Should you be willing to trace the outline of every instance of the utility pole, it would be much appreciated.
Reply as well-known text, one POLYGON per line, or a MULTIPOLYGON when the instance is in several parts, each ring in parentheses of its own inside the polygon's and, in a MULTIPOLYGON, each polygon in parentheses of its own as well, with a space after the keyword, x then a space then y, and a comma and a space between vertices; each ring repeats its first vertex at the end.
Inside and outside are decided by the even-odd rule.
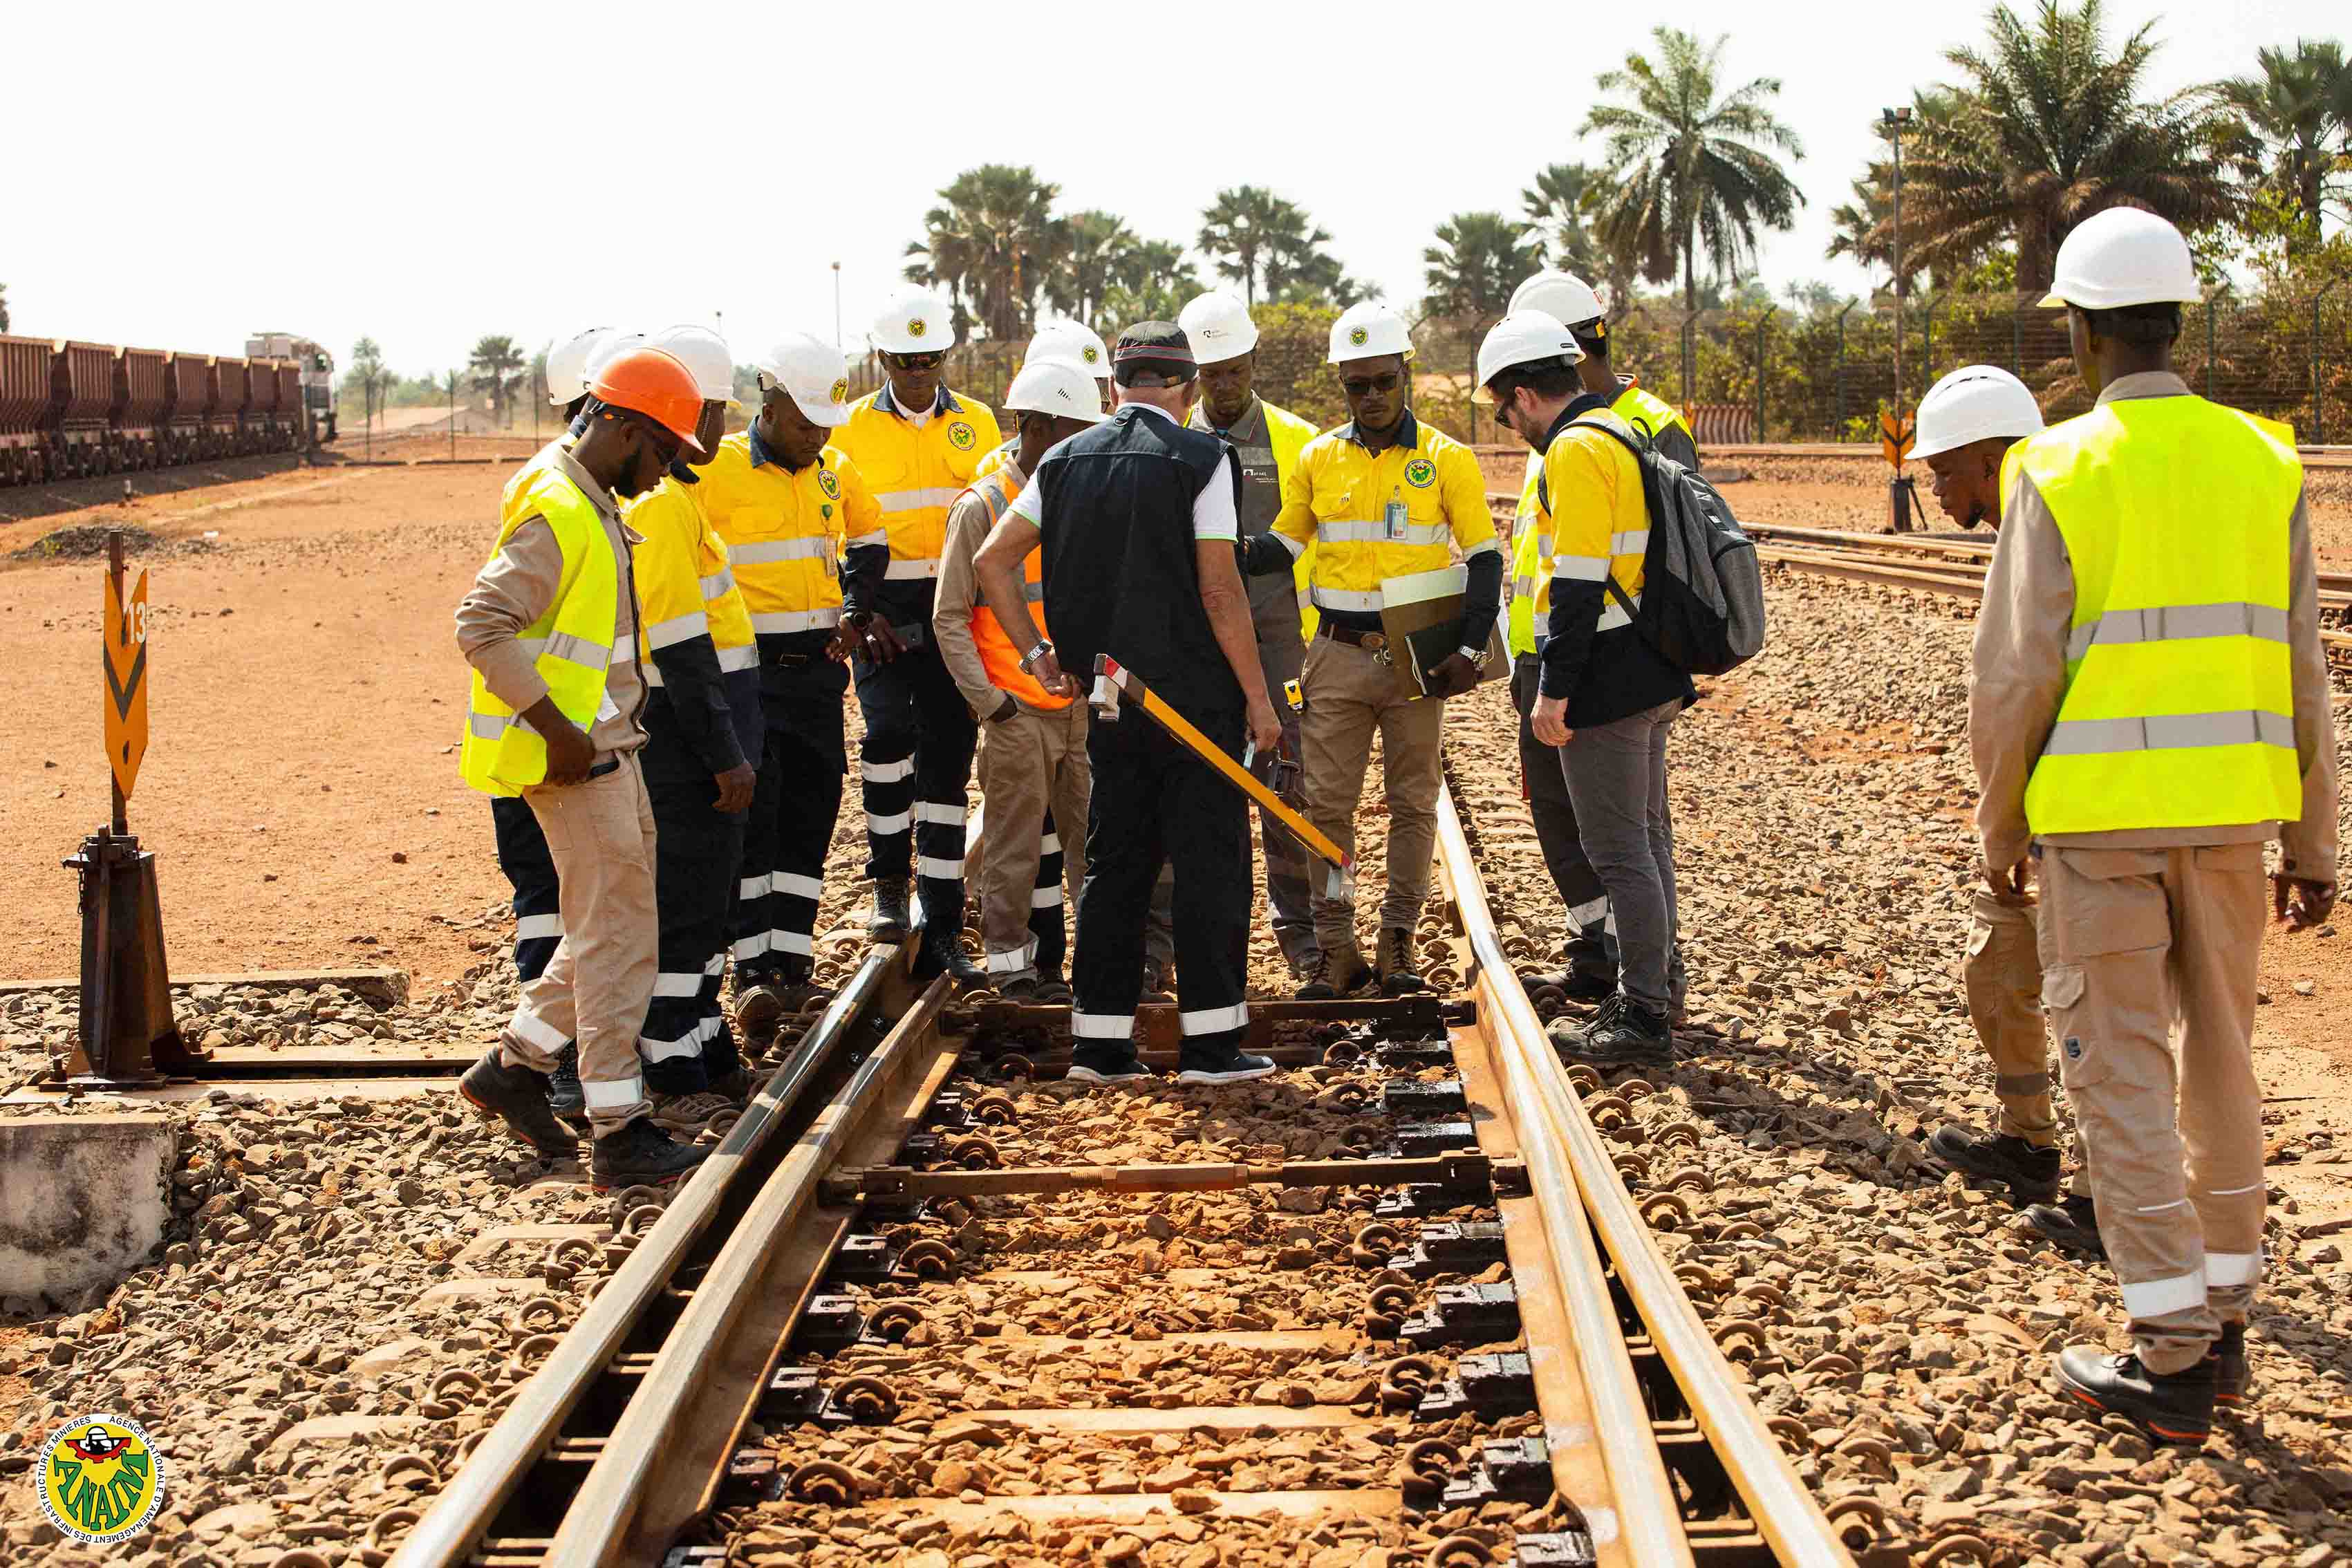
POLYGON ((1911 121, 1913 110, 1908 105, 1882 109, 1882 124, 1893 146, 1892 266, 1895 303, 1894 375, 1894 395, 1889 442, 1895 475, 1890 484, 1890 510, 1893 531, 1899 533, 1908 530, 1915 503, 1912 479, 1902 473, 1902 458, 1907 454, 1911 441, 1911 427, 1904 414, 1903 381, 1906 284, 1902 253, 1902 136, 1911 121))
POLYGON ((836 259, 831 265, 834 279, 836 350, 841 349, 843 344, 841 312, 841 263, 836 259))

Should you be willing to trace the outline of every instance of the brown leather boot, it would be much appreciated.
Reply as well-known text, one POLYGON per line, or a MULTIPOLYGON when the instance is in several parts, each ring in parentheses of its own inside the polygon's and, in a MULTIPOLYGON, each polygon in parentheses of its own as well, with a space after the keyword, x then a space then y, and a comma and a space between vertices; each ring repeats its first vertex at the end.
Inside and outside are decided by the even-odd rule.
POLYGON ((1425 991, 1426 984, 1418 972, 1412 954, 1412 933, 1403 929, 1383 928, 1379 933, 1376 950, 1375 970, 1381 991, 1386 995, 1392 997, 1425 991))

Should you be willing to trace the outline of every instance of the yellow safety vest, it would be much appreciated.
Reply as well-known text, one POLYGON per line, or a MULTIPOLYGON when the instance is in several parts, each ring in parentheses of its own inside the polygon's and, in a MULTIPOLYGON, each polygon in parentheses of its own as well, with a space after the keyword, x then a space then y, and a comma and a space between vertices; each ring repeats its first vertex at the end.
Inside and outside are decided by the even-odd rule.
POLYGON ((1483 477, 1470 448, 1415 419, 1409 442, 1371 454, 1355 437, 1352 424, 1317 437, 1304 446, 1284 482, 1283 507, 1273 529, 1301 552, 1310 542, 1318 548, 1308 579, 1313 605, 1347 612, 1378 612, 1382 605, 1380 584, 1387 579, 1443 568, 1456 558, 1499 548, 1486 503, 1483 477), (1391 527, 1390 508, 1401 508, 1402 517, 1391 527))
MULTIPOLYGON (((1538 489, 1542 473, 1542 454, 1531 451, 1515 518, 1511 600, 1508 612, 1509 650, 1515 656, 1535 653, 1537 638, 1549 637, 1549 605, 1553 567, 1553 542, 1550 533, 1538 525, 1538 489)), ((1609 408, 1636 432, 1654 439, 1670 426, 1688 426, 1678 409, 1637 386, 1628 385, 1609 408)))
POLYGON ((759 659, 749 614, 732 572, 728 547, 712 526, 699 500, 700 485, 686 486, 672 476, 625 506, 624 517, 643 541, 634 552, 640 611, 641 671, 649 689, 665 684, 654 652, 701 635, 710 638, 721 672, 755 668, 759 659))
MULTIPOLYGON (((584 731, 592 729, 604 698, 618 609, 619 560, 597 508, 548 458, 552 447, 541 454, 508 489, 501 505, 501 527, 489 558, 493 561, 517 528, 536 515, 554 531, 564 562, 558 592, 551 606, 518 639, 535 656, 535 667, 560 712, 584 731)), ((547 756, 544 740, 491 690, 478 670, 471 675, 467 731, 460 747, 461 774, 471 788, 494 795, 514 795, 546 778, 547 756)))
POLYGON ((734 579, 755 633, 772 636, 830 628, 840 620, 842 595, 837 572, 846 532, 879 532, 880 518, 855 467, 833 446, 824 447, 814 462, 795 473, 772 461, 754 467, 751 460, 749 430, 724 438, 708 465, 698 469, 696 499, 728 552, 734 579))
MULTIPOLYGON (((937 578, 949 508, 972 479, 980 461, 1003 440, 998 423, 987 405, 952 392, 920 427, 896 412, 886 386, 851 405, 850 417, 837 431, 835 442, 856 465, 877 501, 890 555, 885 577, 893 582, 937 578)), ((850 549, 884 542, 853 533, 845 542, 850 549)))
POLYGON ((2072 567, 2075 590, 2064 699, 2024 794, 2028 823, 2037 836, 2297 820, 2303 811, 2287 627, 2290 521, 2304 477, 2286 427, 2189 395, 2115 400, 2012 446, 2004 461, 2004 495, 2021 471, 2031 478, 2059 527, 2072 567))

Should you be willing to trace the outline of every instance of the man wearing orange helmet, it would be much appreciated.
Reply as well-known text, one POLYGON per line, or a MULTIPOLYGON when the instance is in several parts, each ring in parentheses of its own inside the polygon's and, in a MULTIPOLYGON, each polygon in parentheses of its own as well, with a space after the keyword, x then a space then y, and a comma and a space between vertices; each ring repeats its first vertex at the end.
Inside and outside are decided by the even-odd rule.
POLYGON ((610 357, 592 373, 579 436, 540 453, 505 492, 498 544, 456 613, 458 647, 474 669, 460 768, 469 786, 494 796, 520 795, 542 826, 558 874, 564 935, 495 1046, 462 1077, 461 1096, 551 1159, 576 1153, 576 1142, 548 1105, 548 1080, 567 1041, 576 1039, 586 1113, 595 1140, 591 1172, 596 1189, 673 1180, 700 1161, 702 1150, 675 1142, 650 1121, 638 1046, 658 966, 654 817, 639 763, 646 689, 637 663, 637 608, 630 531, 622 522, 619 502, 652 488, 684 450, 701 451, 695 433, 704 400, 685 364, 661 350, 634 348, 610 357))

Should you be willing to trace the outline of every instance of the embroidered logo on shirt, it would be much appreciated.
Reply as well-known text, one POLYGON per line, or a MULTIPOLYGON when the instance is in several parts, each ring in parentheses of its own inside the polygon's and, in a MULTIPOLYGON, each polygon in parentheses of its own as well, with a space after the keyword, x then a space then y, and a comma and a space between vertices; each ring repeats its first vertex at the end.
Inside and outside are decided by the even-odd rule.
POLYGON ((1408 463, 1404 470, 1405 481, 1416 488, 1427 488, 1433 483, 1436 474, 1433 462, 1425 458, 1416 458, 1408 463))
POLYGON ((969 425, 960 422, 950 425, 947 435, 951 445, 961 451, 969 451, 975 443, 975 433, 969 425))
POLYGON ((837 499, 839 492, 838 483, 834 472, 820 468, 817 474, 817 482, 820 489, 826 497, 837 499))

